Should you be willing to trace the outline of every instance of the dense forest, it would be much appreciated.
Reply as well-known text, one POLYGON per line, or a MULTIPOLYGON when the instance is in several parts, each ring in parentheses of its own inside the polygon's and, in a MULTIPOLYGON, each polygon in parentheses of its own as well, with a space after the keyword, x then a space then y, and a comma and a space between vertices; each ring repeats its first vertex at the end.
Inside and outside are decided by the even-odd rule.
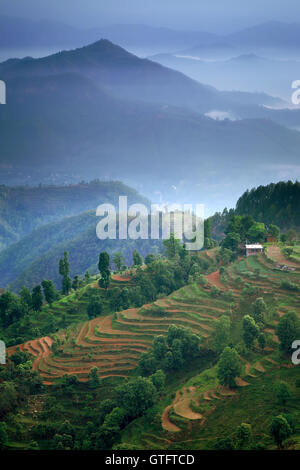
POLYGON ((296 182, 289 181, 285 182, 272 183, 266 186, 260 186, 246 191, 239 199, 237 203, 235 212, 239 215, 251 215, 255 220, 269 224, 276 224, 284 231, 293 228, 300 228, 300 207, 299 203, 300 197, 300 184, 297 180, 296 182))
POLYGON ((300 184, 298 181, 294 182, 290 181, 286 182, 282 181, 277 183, 273 183, 248 190, 238 199, 235 209, 229 209, 225 208, 222 213, 216 213, 210 218, 212 229, 213 238, 219 241, 224 237, 226 228, 231 218, 235 215, 249 215, 258 222, 268 225, 277 225, 284 234, 292 229, 299 230, 300 224, 300 184))

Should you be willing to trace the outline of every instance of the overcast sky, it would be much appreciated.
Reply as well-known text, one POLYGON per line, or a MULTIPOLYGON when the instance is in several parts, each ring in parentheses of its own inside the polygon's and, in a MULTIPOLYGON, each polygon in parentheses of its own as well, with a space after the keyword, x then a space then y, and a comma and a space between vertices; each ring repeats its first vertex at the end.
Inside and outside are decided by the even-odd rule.
POLYGON ((243 28, 247 26, 270 20, 278 20, 288 22, 300 22, 300 0, 172 0, 0 0, 0 14, 23 17, 34 19, 50 19, 81 27, 96 27, 110 24, 123 23, 140 23, 158 26, 165 26, 178 29, 195 29, 216 32, 229 32, 243 28))

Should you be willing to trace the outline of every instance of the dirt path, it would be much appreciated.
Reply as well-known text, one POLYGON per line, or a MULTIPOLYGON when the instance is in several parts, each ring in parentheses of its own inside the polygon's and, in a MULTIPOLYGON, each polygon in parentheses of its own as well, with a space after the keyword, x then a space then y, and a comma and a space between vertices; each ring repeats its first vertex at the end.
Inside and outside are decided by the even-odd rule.
POLYGON ((167 406, 169 407, 166 407, 162 415, 162 427, 168 431, 171 432, 177 432, 181 431, 181 429, 170 421, 169 417, 169 413, 171 408, 171 405, 167 406))
POLYGON ((281 252, 280 247, 276 245, 272 245, 268 247, 267 252, 269 257, 275 261, 282 265, 285 265, 290 267, 299 268, 299 265, 285 257, 281 252))

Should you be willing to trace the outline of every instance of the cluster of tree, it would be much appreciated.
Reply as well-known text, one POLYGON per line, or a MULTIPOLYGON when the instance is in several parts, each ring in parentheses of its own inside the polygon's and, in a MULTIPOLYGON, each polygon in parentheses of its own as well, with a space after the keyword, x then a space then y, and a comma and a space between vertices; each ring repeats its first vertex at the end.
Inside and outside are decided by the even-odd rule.
MULTIPOLYGON (((133 420, 145 414, 153 407, 164 390, 165 384, 165 374, 159 370, 147 378, 139 376, 115 388, 111 394, 111 398, 103 400, 95 410, 88 393, 85 397, 89 405, 85 411, 92 419, 86 423, 86 417, 84 421, 85 425, 81 428, 73 425, 68 421, 63 421, 57 425, 49 423, 49 416, 56 416, 59 410, 52 396, 45 408, 46 424, 40 423, 33 430, 33 437, 39 439, 50 439, 50 448, 64 450, 68 449, 77 450, 109 450, 119 439, 121 430, 133 420)), ((68 397, 72 400, 77 399, 78 380, 76 376, 63 376, 54 387, 54 395, 68 397)), ((89 385, 94 396, 96 396, 100 381, 96 367, 90 373, 89 385)))
POLYGON ((252 448, 252 428, 250 424, 246 423, 241 423, 236 429, 232 437, 220 438, 215 442, 214 447, 215 450, 248 450, 252 448))
MULTIPOLYGON (((95 289, 88 289, 81 295, 87 303, 87 312, 90 319, 102 314, 104 310, 108 312, 134 307, 140 307, 144 304, 156 300, 159 295, 167 295, 186 284, 192 279, 201 282, 202 273, 206 272, 210 265, 209 261, 189 254, 178 240, 172 236, 164 242, 167 259, 160 255, 148 254, 145 259, 147 269, 141 269, 142 257, 135 249, 132 254, 133 261, 136 267, 129 286, 123 288, 115 287, 108 289, 111 281, 110 260, 108 253, 104 252, 100 253, 98 266, 100 270, 101 277, 99 283, 106 289, 100 293, 95 289)), ((40 312, 45 301, 51 306, 54 301, 59 298, 60 292, 56 290, 54 284, 49 280, 44 280, 40 285, 34 286, 31 292, 26 286, 22 288, 19 296, 7 291, 0 298, 0 326, 3 330, 2 335, 9 345, 21 343, 29 339, 56 332, 59 327, 63 327, 67 325, 66 317, 69 309, 56 316, 50 312, 37 323, 35 312, 40 312)), ((59 262, 59 271, 62 277, 62 295, 68 295, 70 289, 77 290, 85 284, 90 282, 90 276, 87 271, 84 279, 79 279, 77 275, 71 282, 70 273, 70 266, 67 251, 59 262)), ((70 313, 77 309, 76 304, 70 313)))
POLYGON ((213 248, 218 245, 218 242, 213 238, 212 233, 212 222, 211 218, 209 218, 204 221, 204 249, 209 249, 213 248))
POLYGON ((259 296, 250 306, 251 314, 243 316, 243 339, 246 347, 249 349, 253 348, 257 339, 260 348, 264 349, 266 345, 266 339, 263 330, 266 322, 267 306, 263 298, 259 296))
MULTIPOLYGON (((264 450, 265 447, 262 441, 258 443, 254 441, 251 424, 245 423, 241 423, 233 434, 234 435, 223 438, 217 439, 213 449, 218 450, 264 450)), ((284 448, 284 443, 290 438, 295 431, 295 425, 292 417, 288 414, 281 413, 280 415, 273 417, 269 425, 269 433, 277 446, 278 450, 284 448)))
POLYGON ((259 222, 263 222, 266 224, 276 224, 281 230, 286 231, 291 228, 295 228, 300 227, 300 183, 288 181, 254 188, 251 191, 247 190, 238 200, 235 211, 237 215, 249 215, 259 222))
MULTIPOLYGON (((82 284, 82 281, 80 280, 78 275, 75 275, 73 281, 72 280, 70 276, 70 266, 68 256, 68 252, 64 252, 64 256, 59 262, 59 273, 62 277, 62 294, 67 295, 68 295, 71 289, 77 290, 82 284)), ((86 272, 86 276, 89 276, 88 272, 86 272)))
POLYGON ((276 328, 276 333, 278 337, 280 342, 280 346, 281 350, 287 354, 290 354, 292 350, 292 345, 294 341, 300 339, 300 320, 296 312, 291 311, 283 315, 280 319, 276 328))
POLYGON ((199 355, 199 344, 200 338, 193 333, 191 329, 174 325, 170 325, 166 336, 162 335, 156 336, 153 341, 153 345, 151 350, 141 355, 139 362, 139 366, 144 376, 145 375, 149 375, 160 369, 167 371, 181 369, 186 363, 199 355))
POLYGON ((10 425, 9 429, 5 424, 9 415, 11 418, 26 401, 30 395, 41 393, 44 388, 42 381, 38 373, 32 371, 32 365, 29 354, 25 352, 16 351, 9 359, 6 367, 0 368, 0 449, 4 449, 9 441, 7 440, 18 438, 21 431, 17 425, 14 430, 10 425))
MULTIPOLYGON (((227 248, 234 252, 237 251, 240 243, 244 243, 247 241, 253 243, 264 242, 267 234, 267 229, 264 224, 265 223, 257 222, 249 215, 235 215, 230 219, 225 231, 226 235, 222 242, 222 248, 227 248)), ((270 226, 268 231, 272 230, 272 233, 276 231, 278 227, 270 226)))
POLYGON ((31 292, 27 287, 22 287, 19 297, 7 290, 0 298, 0 326, 6 328, 15 322, 18 322, 32 311, 37 312, 41 310, 44 300, 50 305, 58 298, 58 294, 51 280, 44 280, 41 284, 34 287, 31 292))
MULTIPOLYGON (((146 303, 152 302, 157 299, 158 295, 168 295, 186 284, 191 280, 201 282, 201 276, 210 266, 209 261, 189 254, 184 245, 171 234, 170 238, 164 241, 166 259, 159 255, 149 254, 145 257, 146 269, 141 268, 143 260, 140 254, 135 249, 133 253, 133 263, 136 268, 131 278, 131 285, 124 288, 114 287, 108 290, 107 294, 112 311, 116 311, 133 307, 140 307, 146 303)), ((100 254, 99 263, 99 269, 101 276, 99 283, 101 287, 109 287, 111 278, 110 273, 110 256, 105 252, 100 254)), ((114 257, 114 264, 117 262, 114 257)))
POLYGON ((221 385, 227 386, 231 388, 235 388, 236 386, 235 378, 241 374, 242 366, 242 362, 238 354, 237 350, 233 347, 228 346, 224 348, 217 365, 217 376, 219 381, 221 385))

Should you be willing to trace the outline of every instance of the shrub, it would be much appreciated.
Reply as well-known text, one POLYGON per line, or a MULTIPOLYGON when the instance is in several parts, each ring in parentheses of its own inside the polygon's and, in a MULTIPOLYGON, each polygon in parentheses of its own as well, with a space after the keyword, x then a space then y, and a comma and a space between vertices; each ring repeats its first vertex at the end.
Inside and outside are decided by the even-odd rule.
POLYGON ((300 291, 300 287, 296 284, 288 280, 282 280, 280 284, 280 288, 287 290, 294 291, 300 291))

